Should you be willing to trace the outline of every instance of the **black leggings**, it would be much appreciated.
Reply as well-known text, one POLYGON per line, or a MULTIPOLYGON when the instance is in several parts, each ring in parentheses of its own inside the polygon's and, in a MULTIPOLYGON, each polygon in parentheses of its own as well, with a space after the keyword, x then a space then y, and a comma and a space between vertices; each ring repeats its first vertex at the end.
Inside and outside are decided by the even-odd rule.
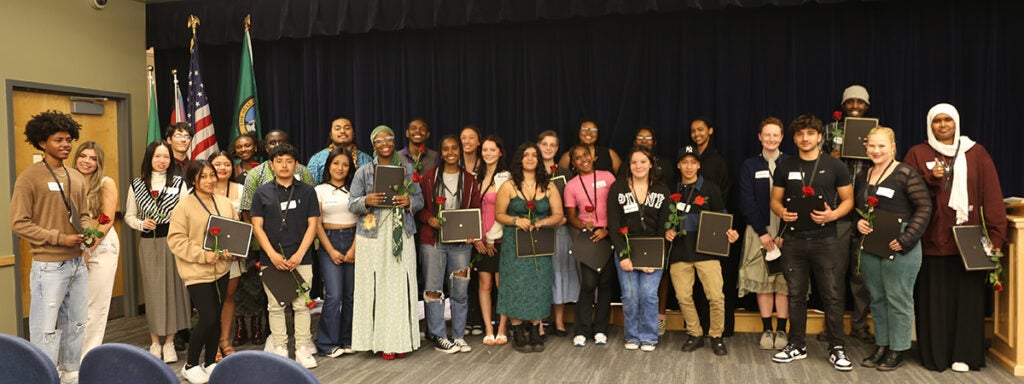
POLYGON ((200 353, 205 349, 204 366, 215 363, 220 333, 220 317, 223 301, 223 297, 226 293, 229 276, 226 274, 214 282, 193 284, 187 286, 193 306, 198 310, 199 318, 197 324, 192 328, 188 350, 187 364, 193 366, 198 364, 200 353))

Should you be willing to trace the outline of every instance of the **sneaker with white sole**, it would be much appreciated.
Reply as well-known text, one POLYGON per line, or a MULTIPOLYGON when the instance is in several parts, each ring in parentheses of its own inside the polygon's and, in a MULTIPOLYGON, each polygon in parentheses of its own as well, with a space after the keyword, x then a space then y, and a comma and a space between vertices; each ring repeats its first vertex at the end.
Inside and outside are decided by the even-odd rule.
POLYGON ((665 333, 667 328, 666 321, 665 319, 659 319, 658 322, 658 335, 662 337, 665 333))
POLYGON ((799 347, 799 348, 792 344, 788 344, 780 351, 772 356, 772 361, 778 363, 788 363, 797 360, 803 359, 807 357, 807 352, 806 347, 799 347))
POLYGON ((655 350, 656 348, 656 346, 652 344, 643 344, 639 349, 645 352, 651 352, 655 350))
POLYGON ((162 348, 163 361, 167 363, 173 363, 178 361, 177 353, 174 347, 174 342, 168 342, 163 345, 162 348))
POLYGON ((780 330, 775 332, 774 339, 774 349, 779 350, 783 349, 788 343, 788 337, 785 331, 780 330))
POLYGON ((162 359, 162 348, 161 344, 157 343, 152 343, 149 348, 149 352, 153 355, 159 359, 162 359))
POLYGON ((208 383, 209 379, 209 375, 201 365, 196 365, 188 368, 186 363, 182 368, 181 373, 184 379, 188 382, 194 384, 199 384, 208 383))
POLYGON ((472 348, 464 339, 460 338, 455 340, 454 339, 453 344, 459 348, 459 352, 463 352, 463 353, 472 351, 472 348))
POLYGON ((970 368, 968 364, 961 362, 955 362, 951 365, 951 369, 956 372, 961 372, 961 373, 970 371, 970 368))
POLYGON ((631 341, 627 341, 625 344, 625 349, 630 350, 636 350, 640 347, 638 343, 631 341))
POLYGON ((760 349, 765 350, 770 350, 774 348, 774 332, 766 330, 762 334, 760 338, 759 345, 760 349))
POLYGON ((62 372, 59 376, 61 384, 78 384, 79 372, 77 371, 71 371, 69 372, 62 372))
POLYGON ((431 340, 434 345, 434 349, 438 351, 446 354, 450 354, 459 352, 460 348, 451 341, 446 338, 431 336, 431 340))
POLYGON ((596 333, 594 336, 595 345, 603 345, 607 344, 607 340, 608 340, 607 336, 603 333, 596 333))
POLYGON ((286 346, 276 346, 271 352, 275 354, 281 356, 285 358, 289 358, 289 352, 286 346))
POLYGON ((318 365, 315 358, 307 351, 303 349, 297 349, 295 353, 295 361, 307 369, 312 369, 317 367, 318 365))
POLYGON ((323 356, 331 358, 336 358, 341 356, 345 354, 345 350, 343 348, 339 347, 335 347, 323 356))
POLYGON ((213 375, 212 374, 218 363, 214 362, 216 363, 213 363, 204 367, 204 371, 209 375, 213 375))
POLYGON ((850 371, 853 367, 853 363, 846 356, 844 347, 840 345, 832 347, 829 354, 829 361, 833 366, 836 370, 843 371, 850 371))
POLYGON ((578 335, 573 338, 573 345, 577 347, 584 347, 586 344, 587 340, 586 336, 580 335, 578 335))

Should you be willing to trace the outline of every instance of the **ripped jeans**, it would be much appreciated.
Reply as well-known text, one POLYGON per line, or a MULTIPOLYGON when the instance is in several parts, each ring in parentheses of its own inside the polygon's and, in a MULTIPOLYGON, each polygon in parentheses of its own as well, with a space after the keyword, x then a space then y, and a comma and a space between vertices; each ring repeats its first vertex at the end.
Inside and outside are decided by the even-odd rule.
POLYGON ((81 257, 61 262, 44 262, 33 260, 30 275, 31 300, 29 325, 30 341, 44 351, 59 369, 69 372, 78 371, 81 358, 82 346, 88 315, 88 270, 81 257))
POLYGON ((472 251, 472 246, 468 244, 454 243, 450 244, 426 245, 421 243, 419 249, 425 281, 424 302, 428 334, 443 338, 447 337, 444 315, 444 297, 443 290, 445 281, 449 281, 449 292, 451 308, 452 338, 457 339, 462 338, 465 330, 468 308, 468 289, 470 278, 469 264, 472 251))

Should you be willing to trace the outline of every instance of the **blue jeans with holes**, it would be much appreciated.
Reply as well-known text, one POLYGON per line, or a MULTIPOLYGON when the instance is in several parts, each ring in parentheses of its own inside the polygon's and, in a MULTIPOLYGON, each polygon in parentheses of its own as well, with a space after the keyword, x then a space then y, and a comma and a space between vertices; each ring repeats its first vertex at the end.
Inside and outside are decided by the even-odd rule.
MULTIPOLYGON (((330 353, 335 347, 349 348, 352 342, 353 295, 354 289, 354 264, 350 263, 335 264, 325 250, 321 248, 318 253, 318 260, 325 290, 325 296, 315 342, 318 352, 322 354, 330 353)), ((344 254, 351 248, 355 234, 354 228, 325 231, 334 249, 344 254)))
POLYGON ((447 334, 444 317, 444 299, 443 290, 446 277, 449 282, 449 292, 451 308, 452 338, 457 339, 463 337, 468 314, 468 290, 470 274, 468 267, 472 251, 472 246, 468 244, 454 243, 453 244, 419 245, 419 250, 422 260, 423 274, 425 278, 424 304, 427 323, 428 335, 444 338, 447 334), (461 270, 465 270, 465 277, 456 277, 452 275, 461 270), (440 294, 438 299, 431 299, 427 296, 432 292, 440 294))
POLYGON ((31 297, 29 330, 31 342, 41 348, 51 359, 58 368, 68 372, 78 371, 88 313, 88 270, 81 257, 61 262, 43 262, 33 260, 30 275, 30 285, 31 297))
POLYGON ((626 342, 633 342, 644 345, 656 345, 658 341, 658 289, 663 271, 657 270, 649 274, 637 269, 630 272, 623 271, 620 262, 613 257, 613 262, 617 270, 621 291, 621 299, 623 307, 624 321, 624 334, 626 342))

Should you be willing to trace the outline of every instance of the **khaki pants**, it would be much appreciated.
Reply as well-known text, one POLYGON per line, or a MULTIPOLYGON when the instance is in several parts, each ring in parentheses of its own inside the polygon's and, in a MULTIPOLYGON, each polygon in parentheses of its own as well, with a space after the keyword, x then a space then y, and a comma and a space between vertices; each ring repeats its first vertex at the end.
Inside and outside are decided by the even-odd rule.
POLYGON ((721 337, 724 329, 725 318, 723 284, 721 266, 718 260, 709 260, 696 262, 677 262, 670 265, 670 274, 679 304, 685 320, 687 332, 690 335, 699 337, 704 335, 693 300, 693 289, 695 273, 699 277, 710 305, 710 326, 709 335, 714 338, 721 337))
MULTIPOLYGON (((287 348, 288 342, 288 335, 285 314, 285 309, 274 297, 272 292, 263 284, 268 300, 269 325, 275 347, 282 347, 287 348)), ((295 345, 300 348, 310 344, 311 338, 311 327, 310 312, 305 302, 305 296, 301 295, 291 302, 294 315, 294 327, 295 345)), ((307 282, 312 281, 312 265, 300 265, 296 269, 301 277, 307 282)), ((262 268, 274 268, 272 266, 262 268)))

